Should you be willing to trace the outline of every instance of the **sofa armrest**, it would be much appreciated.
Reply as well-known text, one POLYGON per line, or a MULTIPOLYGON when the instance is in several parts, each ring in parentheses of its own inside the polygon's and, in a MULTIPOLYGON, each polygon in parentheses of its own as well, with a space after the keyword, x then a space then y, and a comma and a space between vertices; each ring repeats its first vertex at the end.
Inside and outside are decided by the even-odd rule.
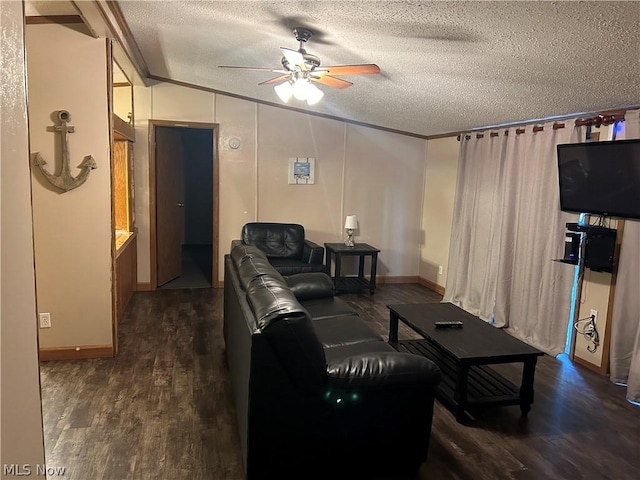
POLYGON ((334 296, 334 287, 333 282, 327 274, 322 272, 308 272, 290 275, 283 278, 298 300, 301 301, 334 296))
POLYGON ((305 239, 303 247, 302 260, 307 263, 312 264, 322 265, 324 262, 324 247, 305 239))
POLYGON ((239 245, 243 245, 243 241, 240 239, 233 239, 231 243, 231 247, 230 251, 234 249, 234 247, 238 246, 239 245))
POLYGON ((408 353, 394 352, 374 352, 351 356, 327 365, 327 372, 329 384, 334 387, 351 389, 356 388, 382 388, 405 387, 415 384, 436 386, 441 381, 441 371, 435 363, 424 357, 408 353))

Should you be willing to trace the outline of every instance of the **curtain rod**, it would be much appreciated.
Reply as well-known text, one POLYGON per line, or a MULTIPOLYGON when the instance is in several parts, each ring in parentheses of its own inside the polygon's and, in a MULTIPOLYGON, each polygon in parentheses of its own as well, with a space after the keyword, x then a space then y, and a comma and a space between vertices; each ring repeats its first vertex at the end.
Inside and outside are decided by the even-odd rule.
MULTIPOLYGON (((552 128, 555 130, 565 128, 565 124, 560 122, 554 122, 552 128)), ((533 128, 533 132, 538 132, 544 130, 544 126, 534 125, 533 128)), ((520 127, 515 130, 516 135, 522 134, 526 131, 524 127, 520 127)), ((495 137, 499 136, 499 132, 491 131, 490 133, 490 137, 495 137)), ((482 138, 486 135, 483 133, 478 133, 474 136, 478 139, 482 138)), ((472 138, 472 134, 467 134, 463 137, 468 140, 472 138)), ((504 130, 504 135, 507 136, 509 135, 509 129, 504 130)), ((458 135, 456 140, 460 141, 463 135, 458 135)))
MULTIPOLYGON (((587 118, 576 118, 574 123, 576 127, 585 126, 593 126, 597 127, 606 126, 619 122, 624 122, 627 110, 619 110, 615 111, 611 111, 603 112, 587 118)), ((565 123, 555 121, 552 126, 554 130, 565 128, 565 123)), ((533 124, 533 132, 544 131, 544 126, 533 124)), ((522 134, 526 131, 524 126, 520 127, 517 127, 515 131, 516 135, 522 134)), ((499 136, 499 133, 495 131, 490 131, 490 137, 495 137, 499 136)), ((483 133, 478 133, 474 136, 478 139, 482 138, 486 135, 483 133)), ((472 134, 467 134, 463 137, 468 140, 472 138, 472 134)), ((504 131, 504 135, 508 137, 509 131, 508 127, 504 131)), ((459 134, 456 139, 460 141, 463 134, 459 134)))
POLYGON ((625 121, 625 117, 626 111, 621 111, 623 112, 619 112, 608 114, 602 114, 596 115, 592 117, 581 119, 575 119, 575 127, 584 126, 593 126, 597 127, 610 125, 617 122, 621 122, 625 121))

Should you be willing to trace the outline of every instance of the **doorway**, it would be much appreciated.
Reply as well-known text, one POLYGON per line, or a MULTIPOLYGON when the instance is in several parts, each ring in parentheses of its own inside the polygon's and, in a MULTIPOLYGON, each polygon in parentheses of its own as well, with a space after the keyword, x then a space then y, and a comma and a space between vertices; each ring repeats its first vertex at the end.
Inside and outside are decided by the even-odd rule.
POLYGON ((162 289, 189 288, 209 288, 217 286, 218 210, 217 128, 216 124, 190 123, 178 123, 150 120, 150 187, 151 275, 152 287, 162 289))

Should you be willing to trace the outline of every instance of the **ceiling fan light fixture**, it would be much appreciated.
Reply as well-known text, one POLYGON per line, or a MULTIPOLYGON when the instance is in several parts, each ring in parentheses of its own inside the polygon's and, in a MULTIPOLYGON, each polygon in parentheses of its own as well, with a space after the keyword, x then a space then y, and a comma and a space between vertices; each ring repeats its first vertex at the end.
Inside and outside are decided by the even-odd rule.
POLYGON ((288 103, 294 93, 294 89, 290 82, 287 81, 283 83, 275 86, 274 85, 274 89, 279 98, 285 103, 288 103))
POLYGON ((311 86, 309 81, 305 79, 295 79, 293 87, 293 96, 298 100, 302 101, 307 100, 308 94, 309 96, 310 86, 311 86))
POLYGON ((324 97, 324 92, 311 83, 309 83, 307 99, 306 98, 307 104, 311 106, 316 104, 324 97))
POLYGON ((276 85, 274 89, 280 99, 284 103, 288 103, 293 96, 300 101, 306 101, 308 105, 315 105, 323 98, 324 92, 314 85, 311 81, 333 88, 344 89, 354 84, 336 76, 349 75, 380 74, 380 68, 374 64, 337 65, 320 67, 321 63, 320 58, 307 52, 303 47, 306 42, 312 37, 313 32, 303 27, 297 27, 292 31, 299 43, 299 49, 280 47, 281 55, 281 68, 275 68, 240 66, 220 65, 219 68, 241 69, 259 71, 266 71, 280 74, 275 77, 262 81, 257 85, 276 85))

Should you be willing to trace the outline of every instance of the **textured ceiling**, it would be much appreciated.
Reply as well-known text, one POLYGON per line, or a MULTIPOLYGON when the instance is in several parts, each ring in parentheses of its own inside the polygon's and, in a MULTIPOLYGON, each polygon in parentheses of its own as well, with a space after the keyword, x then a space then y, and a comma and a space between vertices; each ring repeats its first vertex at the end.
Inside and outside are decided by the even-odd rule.
POLYGON ((51 15, 55 16, 64 15, 73 15, 77 14, 77 11, 71 2, 64 0, 51 1, 51 0, 46 1, 32 0, 25 0, 25 15, 30 16, 44 16, 51 15))
POLYGON ((355 85, 341 90, 320 85, 326 97, 314 108, 292 99, 289 105, 359 122, 427 136, 550 117, 640 105, 640 2, 592 2, 570 1, 547 2, 425 1, 315 1, 309 2, 277 1, 119 1, 120 8, 152 75, 274 103, 281 103, 270 85, 256 85, 276 75, 267 72, 220 69, 217 65, 229 65, 280 68, 280 46, 299 48, 291 30, 302 25, 317 33, 306 45, 307 51, 320 57, 324 65, 376 63, 382 74, 342 77, 355 85))

